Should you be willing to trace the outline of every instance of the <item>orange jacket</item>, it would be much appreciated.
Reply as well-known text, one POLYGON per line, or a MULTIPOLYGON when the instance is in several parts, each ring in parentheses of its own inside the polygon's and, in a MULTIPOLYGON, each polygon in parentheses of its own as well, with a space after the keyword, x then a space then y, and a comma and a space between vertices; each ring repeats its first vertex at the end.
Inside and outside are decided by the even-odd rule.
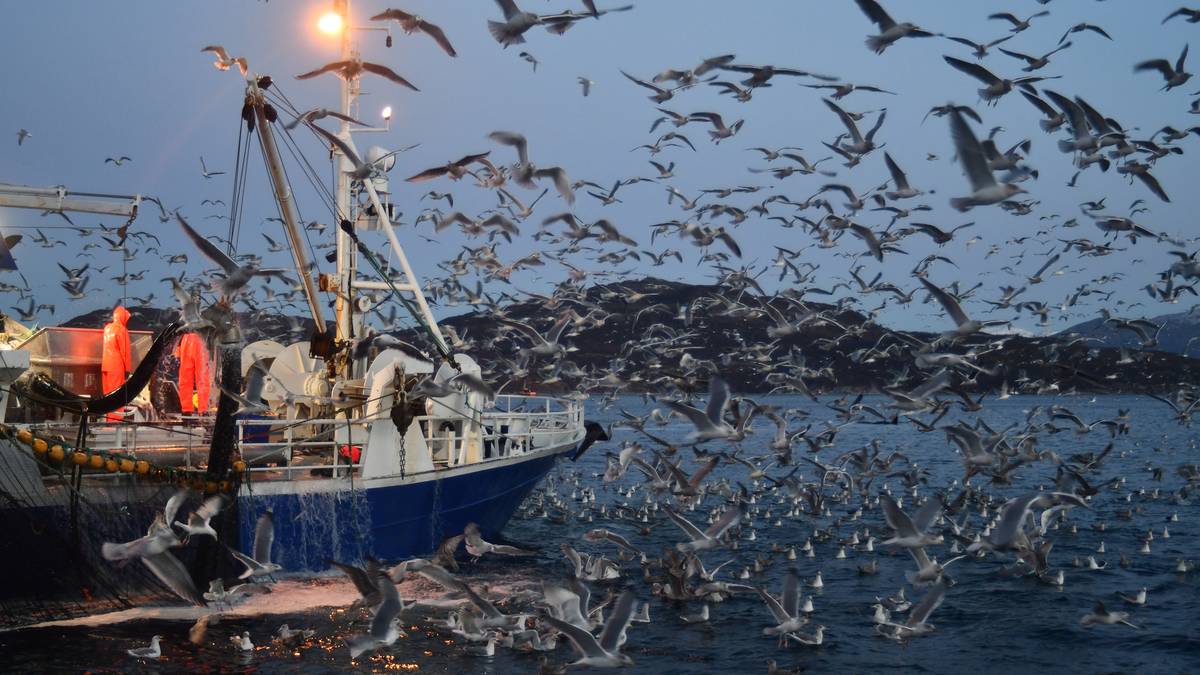
POLYGON ((102 354, 102 385, 106 393, 118 388, 127 378, 132 370, 130 342, 127 324, 131 314, 123 307, 118 305, 113 311, 111 322, 105 326, 103 333, 102 354))
POLYGON ((175 355, 179 360, 179 382, 178 387, 182 412, 189 413, 193 411, 192 394, 196 394, 199 412, 207 412, 210 387, 209 356, 203 340, 198 334, 189 332, 183 335, 176 346, 175 355))

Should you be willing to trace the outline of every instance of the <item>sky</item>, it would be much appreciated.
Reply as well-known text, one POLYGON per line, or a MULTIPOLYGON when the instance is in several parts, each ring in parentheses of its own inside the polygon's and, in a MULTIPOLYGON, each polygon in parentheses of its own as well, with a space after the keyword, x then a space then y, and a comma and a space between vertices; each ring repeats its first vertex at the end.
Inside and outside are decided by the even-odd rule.
MULTIPOLYGON (((876 30, 853 2, 641 0, 633 10, 584 21, 560 37, 534 27, 525 44, 504 49, 489 36, 485 23, 502 15, 491 0, 408 1, 398 5, 357 0, 352 9, 354 27, 393 5, 440 25, 460 54, 452 60, 425 35, 404 35, 394 24, 390 50, 379 31, 354 31, 364 58, 392 67, 422 90, 415 93, 376 77, 367 77, 358 117, 375 124, 385 104, 395 109, 389 132, 355 137, 360 148, 420 146, 400 155, 391 174, 392 199, 403 213, 397 231, 421 279, 446 275, 437 264, 484 242, 414 221, 424 208, 446 204, 421 198, 431 190, 454 193, 456 208, 472 216, 496 205, 495 194, 465 181, 403 182, 409 174, 487 149, 498 162, 514 162, 514 151, 486 139, 494 129, 525 133, 535 165, 564 167, 572 178, 610 186, 614 180, 657 175, 638 145, 655 140, 647 131, 658 115, 645 90, 622 78, 622 70, 646 80, 666 68, 688 69, 707 57, 734 53, 738 63, 798 68, 897 93, 853 93, 841 103, 849 111, 888 110, 877 139, 926 195, 906 203, 933 207, 909 219, 948 228, 974 221, 943 248, 917 235, 877 263, 849 233, 833 249, 806 248, 797 260, 820 266, 810 285, 825 289, 848 280, 853 265, 909 291, 920 286, 910 270, 929 253, 947 256, 958 266, 936 265, 929 278, 940 286, 983 284, 965 307, 983 318, 1015 319, 1016 329, 1051 332, 1096 315, 1101 307, 1131 318, 1185 310, 1195 302, 1186 294, 1177 306, 1151 300, 1143 288, 1171 264, 1173 244, 1144 239, 1104 258, 1064 254, 1044 283, 1031 287, 1022 298, 1058 305, 1082 284, 1115 293, 1052 314, 1050 327, 1009 310, 987 315, 983 299, 997 299, 1003 286, 1020 286, 1065 239, 1105 240, 1078 204, 1106 197, 1105 213, 1123 217, 1138 198, 1151 210, 1135 216, 1140 225, 1182 240, 1196 236, 1198 136, 1190 136, 1152 170, 1172 199, 1169 205, 1115 171, 1084 170, 1073 189, 1066 184, 1077 169, 1038 125, 1039 113, 1014 91, 992 107, 977 104, 979 83, 943 63, 945 53, 973 62, 969 49, 940 37, 902 40, 877 56, 862 41, 876 30), (996 126, 1001 147, 1032 139, 1029 164, 1040 176, 1022 185, 1037 204, 1031 215, 1017 217, 991 205, 961 215, 948 207, 949 198, 968 194, 944 118, 923 118, 931 106, 950 102, 975 105, 985 124, 972 126, 981 138, 996 126), (596 82, 589 97, 581 96, 580 75, 596 82), (523 50, 538 60, 537 69, 518 55, 523 50)), ((332 74, 301 82, 292 77, 337 59, 337 41, 314 29, 324 1, 52 2, 14 4, 0 27, 0 55, 7 64, 5 102, 0 107, 0 182, 157 197, 206 234, 227 235, 226 209, 200 203, 231 198, 243 83, 235 71, 219 72, 200 48, 216 43, 243 57, 300 108, 337 106, 338 81, 332 74), (199 159, 226 174, 205 179, 199 159), (33 134, 18 148, 15 133, 23 127, 33 134), (133 158, 118 168, 104 159, 123 155, 133 158)), ((569 261, 591 273, 589 283, 653 276, 709 284, 719 276, 697 248, 671 234, 650 242, 653 224, 697 218, 666 202, 668 184, 695 198, 701 189, 753 185, 761 191, 720 200, 744 209, 775 193, 803 202, 828 182, 845 183, 862 193, 889 180, 880 150, 852 170, 827 160, 837 178, 794 175, 781 181, 747 170, 769 166, 750 147, 796 146, 812 162, 832 154, 823 146, 844 130, 808 78, 778 77, 743 104, 705 85, 680 93, 663 107, 680 112, 712 111, 745 124, 737 135, 714 146, 696 121, 682 128, 698 150, 669 148, 653 159, 676 163, 675 179, 622 186, 619 203, 606 206, 579 190, 573 212, 586 223, 605 217, 646 250, 679 249, 685 260, 653 267, 647 258, 613 266, 578 254, 569 261)), ((1159 74, 1133 72, 1133 64, 1152 57, 1173 60, 1200 28, 1181 19, 1160 23, 1178 3, 1009 0, 1003 2, 883 2, 897 20, 914 22, 930 31, 988 42, 1008 34, 1009 24, 985 18, 994 11, 1051 12, 1002 46, 1039 55, 1053 48, 1068 27, 1084 21, 1103 27, 1115 40, 1085 31, 1038 73, 1061 77, 1039 85, 1085 99, 1141 139, 1167 124, 1183 129, 1200 123, 1187 109, 1200 80, 1164 93, 1159 74)), ((188 276, 199 279, 206 265, 171 222, 161 223, 149 204, 133 227, 161 238, 159 256, 138 248, 129 261, 69 229, 57 216, 0 208, 0 230, 32 236, 34 226, 68 245, 45 249, 26 238, 13 253, 38 302, 57 306, 38 317, 45 324, 110 305, 124 295, 167 307, 172 301, 164 276, 180 272, 161 257, 186 251, 188 276), (94 267, 86 298, 67 300, 58 264, 94 267), (123 270, 145 275, 122 290, 112 278, 123 270)), ((737 226, 717 216, 744 249, 732 267, 750 266, 770 293, 795 285, 770 266, 777 245, 794 251, 815 243, 808 233, 756 215, 737 226)), ((268 253, 261 232, 282 242, 263 163, 253 151, 246 180, 248 196, 236 250, 263 254, 267 265, 288 266, 287 253, 268 253)), ((900 328, 941 330, 952 324, 922 291, 908 306, 891 303, 878 314, 881 323, 900 328)), ((532 237, 545 217, 570 208, 552 189, 512 243, 497 248, 504 262, 550 246, 532 237)), ((487 289, 544 291, 567 276, 564 266, 549 264, 514 274, 511 285, 488 281, 487 289)), ((297 199, 304 219, 331 221, 312 188, 292 168, 297 199)), ((306 132, 295 137, 327 183, 330 172, 326 148, 306 132)), ((981 63, 1003 77, 1016 77, 1023 63, 994 51, 981 63)), ((581 10, 581 2, 523 0, 528 11, 581 10)), ((888 226, 890 216, 863 210, 853 220, 879 231, 888 226)), ((77 214, 76 225, 116 227, 121 219, 77 214)), ((886 295, 859 298, 861 308, 877 308, 886 295)), ((0 272, 0 283, 24 285, 13 272, 0 272)), ((540 193, 509 185, 526 203, 540 193)), ((383 250, 383 235, 369 232, 366 239, 383 250)), ((444 317, 464 310, 442 305, 435 312, 444 317)), ((11 290, 0 304, 25 304, 11 290)), ((788 216, 792 209, 776 203, 771 214, 788 216)), ((827 195, 843 215, 841 194, 827 195)))

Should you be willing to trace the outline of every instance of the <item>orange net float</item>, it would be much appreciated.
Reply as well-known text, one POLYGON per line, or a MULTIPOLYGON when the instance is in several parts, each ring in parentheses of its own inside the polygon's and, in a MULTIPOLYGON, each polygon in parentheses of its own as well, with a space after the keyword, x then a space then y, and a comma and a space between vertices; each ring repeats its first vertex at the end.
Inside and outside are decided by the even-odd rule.
POLYGON ((62 462, 65 458, 65 450, 62 445, 55 444, 55 445, 49 448, 48 457, 55 462, 62 462))
POLYGON ((102 456, 95 454, 89 456, 89 466, 90 468, 98 470, 103 468, 105 464, 104 458, 102 456))

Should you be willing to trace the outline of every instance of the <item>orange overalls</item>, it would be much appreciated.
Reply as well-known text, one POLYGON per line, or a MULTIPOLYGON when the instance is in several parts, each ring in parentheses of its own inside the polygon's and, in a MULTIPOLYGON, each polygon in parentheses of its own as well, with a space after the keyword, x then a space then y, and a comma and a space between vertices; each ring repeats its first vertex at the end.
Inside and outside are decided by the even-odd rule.
POLYGON ((203 341, 197 333, 185 333, 176 347, 175 355, 179 358, 179 377, 178 390, 182 414, 190 414, 194 411, 203 413, 208 410, 210 391, 209 357, 203 341), (196 395, 193 402, 193 391, 196 395))
MULTIPOLYGON (((102 389, 105 394, 111 393, 125 383, 132 371, 129 334, 127 328, 127 323, 130 317, 129 313, 123 306, 118 306, 113 309, 112 321, 104 327, 103 334, 101 368, 102 372, 102 389)), ((111 413, 106 417, 110 421, 119 421, 123 419, 123 415, 111 413)))

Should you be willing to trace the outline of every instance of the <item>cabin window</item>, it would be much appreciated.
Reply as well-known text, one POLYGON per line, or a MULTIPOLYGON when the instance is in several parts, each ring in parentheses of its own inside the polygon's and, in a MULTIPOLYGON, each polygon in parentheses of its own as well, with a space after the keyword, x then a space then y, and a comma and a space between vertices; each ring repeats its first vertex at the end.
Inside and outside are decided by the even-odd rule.
POLYGON ((85 389, 89 390, 93 389, 96 385, 96 378, 95 374, 89 373, 85 374, 84 383, 85 389))
POLYGON ((69 371, 63 373, 63 383, 62 383, 65 388, 70 388, 74 386, 74 373, 69 371))

